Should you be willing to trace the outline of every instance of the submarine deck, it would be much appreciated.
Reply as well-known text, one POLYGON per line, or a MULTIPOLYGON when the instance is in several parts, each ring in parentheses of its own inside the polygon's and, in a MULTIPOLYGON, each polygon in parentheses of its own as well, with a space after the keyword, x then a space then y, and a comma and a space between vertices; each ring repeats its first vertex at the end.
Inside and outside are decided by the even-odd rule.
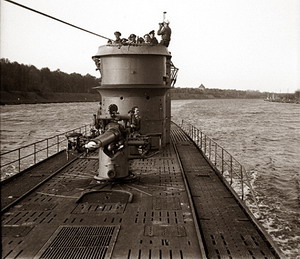
POLYGON ((256 226, 198 149, 179 127, 172 125, 172 143, 160 153, 148 159, 132 160, 131 169, 136 177, 127 182, 97 183, 93 178, 97 171, 98 161, 95 157, 78 158, 62 167, 61 160, 65 160, 63 153, 47 161, 51 165, 50 177, 45 178, 45 163, 40 163, 29 172, 1 185, 1 206, 7 208, 2 214, 2 258, 148 258, 273 258, 278 257, 262 233, 256 226), (25 184, 29 179, 39 179, 43 174, 43 183, 34 188, 25 184), (8 200, 20 198, 13 206, 8 207, 8 200), (22 192, 28 194, 23 197, 22 192))

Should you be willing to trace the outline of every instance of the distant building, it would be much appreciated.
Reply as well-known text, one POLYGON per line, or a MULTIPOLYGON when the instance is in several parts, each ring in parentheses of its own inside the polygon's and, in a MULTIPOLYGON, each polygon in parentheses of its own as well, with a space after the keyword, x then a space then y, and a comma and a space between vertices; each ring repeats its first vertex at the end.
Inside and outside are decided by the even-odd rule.
POLYGON ((204 91, 206 89, 204 85, 202 83, 199 87, 199 89, 204 91))

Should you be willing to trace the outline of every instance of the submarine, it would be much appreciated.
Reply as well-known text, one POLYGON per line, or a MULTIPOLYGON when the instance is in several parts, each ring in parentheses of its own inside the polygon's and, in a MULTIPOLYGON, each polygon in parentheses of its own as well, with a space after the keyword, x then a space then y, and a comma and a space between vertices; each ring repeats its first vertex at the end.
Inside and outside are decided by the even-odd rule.
MULTIPOLYGON (((125 258, 129 259, 138 258, 178 258, 182 259, 205 258, 284 258, 281 251, 245 203, 245 196, 251 196, 255 204, 255 198, 246 169, 224 149, 191 124, 183 122, 179 124, 172 122, 170 90, 175 84, 178 71, 172 61, 172 56, 167 47, 161 44, 154 45, 141 43, 125 44, 110 42, 99 47, 97 52, 92 58, 101 77, 101 83, 96 88, 99 93, 99 108, 93 115, 93 125, 87 125, 1 154, 0 170, 11 176, 0 182, 1 186, 1 258, 43 258, 48 259, 67 258, 125 258), (12 172, 13 167, 17 169, 17 173, 12 172), (234 185, 240 186, 235 190, 234 185)), ((11 1, 6 1, 43 15, 45 14, 11 1)))
MULTIPOLYGON (((1 170, 13 163, 18 164, 19 172, 1 182, 1 214, 2 258, 180 258, 284 258, 281 251, 248 208, 224 176, 225 168, 224 149, 220 155, 221 169, 218 169, 217 148, 212 141, 191 125, 185 127, 171 121, 171 107, 170 90, 175 84, 178 70, 172 62, 172 56, 167 47, 159 44, 154 46, 142 44, 124 45, 114 43, 100 46, 93 59, 101 75, 101 84, 95 88, 99 91, 99 109, 94 116, 94 123, 90 128, 86 126, 46 140, 43 147, 37 143, 32 144, 33 152, 24 154, 22 148, 16 150, 18 156, 15 160, 1 164, 1 170), (22 160, 31 156, 34 160, 34 165, 22 169, 22 160), (35 156, 42 152, 46 153, 45 159, 38 161, 35 156)), ((12 151, 0 156, 9 155, 12 151)), ((232 165, 230 171, 235 170, 232 165)))

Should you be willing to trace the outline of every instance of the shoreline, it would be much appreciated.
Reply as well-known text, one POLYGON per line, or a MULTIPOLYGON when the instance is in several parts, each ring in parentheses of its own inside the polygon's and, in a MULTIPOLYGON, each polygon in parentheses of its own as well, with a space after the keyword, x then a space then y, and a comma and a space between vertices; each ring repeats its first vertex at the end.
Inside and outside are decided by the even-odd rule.
MULTIPOLYGON (((33 92, 11 91, 0 91, 0 105, 7 105, 30 104, 55 103, 61 103, 84 102, 95 102, 100 101, 100 94, 96 92, 94 93, 50 93, 52 92, 46 93, 33 92)), ((191 100, 193 99, 198 100, 219 99, 260 99, 259 97, 253 98, 242 96, 236 97, 238 96, 219 96, 205 95, 185 94, 185 96, 180 96, 171 93, 171 100, 191 100)))
POLYGON ((0 91, 0 105, 9 105, 28 104, 51 103, 59 103, 82 102, 95 102, 100 101, 100 97, 99 93, 48 93, 26 92, 20 92, 14 91, 8 92, 0 91))

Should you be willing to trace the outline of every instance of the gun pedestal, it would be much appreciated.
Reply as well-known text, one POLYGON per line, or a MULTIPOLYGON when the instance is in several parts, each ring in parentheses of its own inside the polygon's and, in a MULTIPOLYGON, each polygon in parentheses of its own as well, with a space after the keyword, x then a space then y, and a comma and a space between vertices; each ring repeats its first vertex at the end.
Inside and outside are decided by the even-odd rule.
POLYGON ((102 146, 99 150, 99 166, 98 173, 99 174, 94 177, 96 180, 115 180, 127 177, 129 176, 128 150, 128 146, 126 146, 119 150, 111 157, 106 154, 104 149, 102 146))

